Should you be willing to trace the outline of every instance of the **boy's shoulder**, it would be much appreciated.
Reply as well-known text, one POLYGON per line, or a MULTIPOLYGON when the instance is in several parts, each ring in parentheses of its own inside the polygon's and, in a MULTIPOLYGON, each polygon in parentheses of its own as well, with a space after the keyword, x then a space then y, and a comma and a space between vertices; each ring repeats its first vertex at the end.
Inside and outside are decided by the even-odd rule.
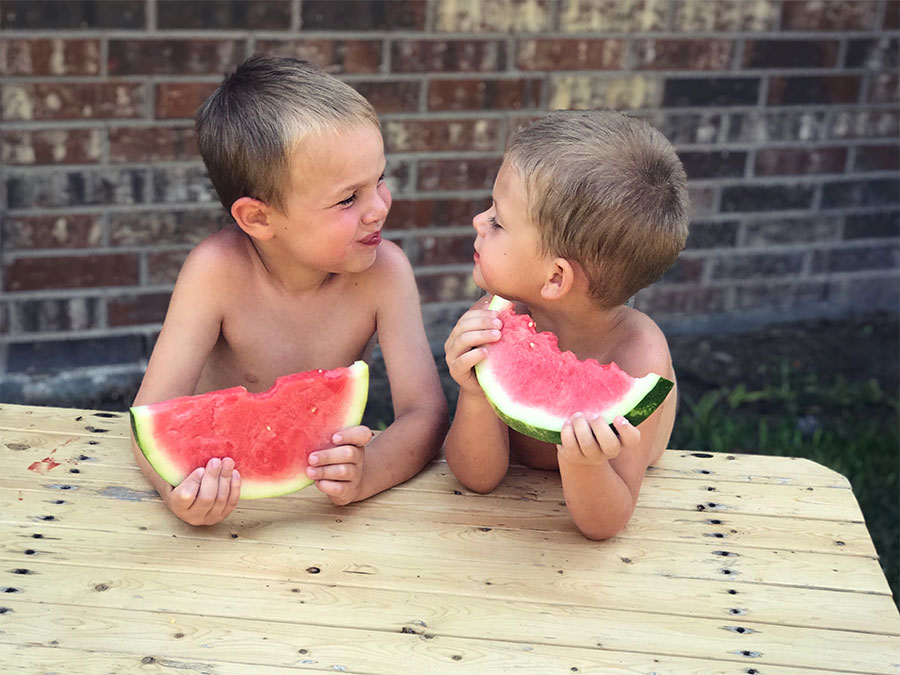
POLYGON ((406 255, 398 245, 388 240, 383 240, 379 246, 375 262, 363 274, 378 278, 395 280, 399 277, 407 277, 412 278, 412 267, 406 255))
POLYGON ((639 377, 654 372, 664 376, 671 373, 672 369, 671 357, 665 335, 653 319, 639 310, 626 307, 623 321, 617 328, 613 339, 608 348, 611 361, 615 361, 618 366, 634 377, 639 377))

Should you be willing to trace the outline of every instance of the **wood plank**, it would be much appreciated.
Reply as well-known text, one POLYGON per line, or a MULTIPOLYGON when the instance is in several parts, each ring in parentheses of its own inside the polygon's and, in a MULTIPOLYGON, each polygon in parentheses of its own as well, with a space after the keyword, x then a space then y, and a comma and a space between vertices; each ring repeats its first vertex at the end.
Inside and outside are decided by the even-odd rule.
POLYGON ((112 412, 67 408, 25 406, 3 403, 0 406, 0 430, 7 431, 37 432, 49 434, 84 435, 99 437, 109 437, 130 438, 130 423, 128 413, 112 412))

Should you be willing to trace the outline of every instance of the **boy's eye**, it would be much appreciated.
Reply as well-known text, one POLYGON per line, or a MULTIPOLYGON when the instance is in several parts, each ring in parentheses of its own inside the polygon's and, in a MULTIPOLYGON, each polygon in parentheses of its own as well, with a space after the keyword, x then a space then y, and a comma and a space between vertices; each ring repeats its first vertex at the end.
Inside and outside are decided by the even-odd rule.
POLYGON ((382 173, 378 180, 378 184, 380 184, 384 182, 385 178, 385 174, 383 173, 382 173))
POLYGON ((501 229, 501 225, 499 223, 496 218, 496 216, 490 216, 488 220, 489 226, 493 229, 501 229))
POLYGON ((338 202, 338 205, 343 206, 348 206, 352 204, 355 200, 356 198, 356 194, 354 193, 347 198, 338 202))

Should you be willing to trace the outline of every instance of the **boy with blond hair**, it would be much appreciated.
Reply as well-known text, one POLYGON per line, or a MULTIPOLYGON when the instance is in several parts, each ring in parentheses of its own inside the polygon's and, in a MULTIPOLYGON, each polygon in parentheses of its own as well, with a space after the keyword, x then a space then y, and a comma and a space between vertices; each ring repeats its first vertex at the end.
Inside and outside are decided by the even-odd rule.
MULTIPOLYGON (((614 362, 635 378, 653 372, 674 381, 675 377, 665 336, 648 316, 624 304, 631 296, 663 275, 684 247, 688 228, 688 202, 685 173, 675 151, 662 135, 645 122, 616 113, 597 111, 556 111, 517 133, 508 148, 494 185, 492 207, 473 218, 476 231, 473 278, 480 288, 518 303, 517 312, 531 314, 538 331, 548 330, 557 335, 560 348, 603 363, 614 362)), ((444 345, 450 373, 460 388, 456 412, 445 446, 448 464, 459 480, 472 491, 487 493, 501 483, 511 459, 534 468, 559 471, 567 506, 577 528, 590 539, 610 538, 624 527, 632 515, 645 471, 665 450, 674 422, 677 394, 673 391, 653 414, 637 428, 619 415, 611 427, 601 419, 577 413, 562 427, 561 444, 554 446, 524 436, 509 428, 498 418, 478 385, 473 367, 487 356, 483 346, 499 339, 502 322, 487 307, 490 296, 484 297, 460 318, 444 345)))
MULTIPOLYGON (((236 69, 197 111, 197 143, 216 191, 235 223, 206 238, 189 254, 179 274, 161 332, 150 360, 134 405, 242 385, 252 392, 267 390, 279 376, 312 369, 334 369, 370 355, 376 334, 389 376, 395 419, 376 439, 365 425, 341 430, 333 436, 334 447, 312 453, 307 475, 337 506, 361 500, 414 476, 435 454, 446 430, 446 405, 422 322, 418 296, 410 264, 398 247, 380 237, 392 201, 384 179, 385 156, 378 118, 372 106, 349 86, 300 60, 253 56, 236 69)), ((187 523, 206 526, 221 521, 234 509, 240 494, 240 477, 230 457, 213 458, 173 489, 152 468, 133 442, 135 460, 172 512, 187 523)))

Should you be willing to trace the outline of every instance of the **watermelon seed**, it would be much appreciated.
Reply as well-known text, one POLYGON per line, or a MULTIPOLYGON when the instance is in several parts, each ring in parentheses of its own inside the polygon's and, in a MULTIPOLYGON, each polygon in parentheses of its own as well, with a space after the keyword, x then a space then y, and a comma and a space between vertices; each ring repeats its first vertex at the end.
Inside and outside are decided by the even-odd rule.
POLYGON ((292 588, 291 591, 293 593, 299 593, 300 591, 300 589, 298 588, 292 588))
POLYGON ((838 540, 834 543, 838 546, 844 546, 846 545, 845 542, 838 540))
POLYGON ((20 592, 20 590, 16 588, 12 587, 6 587, 4 590, 5 593, 16 593, 20 592))
POLYGON ((708 470, 704 469, 696 469, 695 472, 700 474, 707 475, 711 474, 712 472, 708 470))
POLYGON ((79 474, 81 470, 77 469, 74 468, 69 470, 69 473, 74 474, 79 474))
POLYGON ((460 655, 452 655, 451 659, 455 661, 461 661, 463 657, 460 655))
POLYGON ((85 431, 86 430, 93 433, 106 433, 109 431, 108 429, 96 428, 90 425, 86 425, 88 426, 85 426, 85 431))
POLYGON ((44 537, 44 535, 35 533, 37 534, 32 534, 32 538, 37 539, 43 539, 44 537))
POLYGON ((231 533, 230 535, 232 539, 234 539, 238 538, 238 534, 236 533, 231 533))
POLYGON ((320 568, 312 566, 307 568, 306 571, 311 574, 317 574, 321 572, 320 568))
POLYGON ((491 531, 492 528, 488 527, 478 527, 479 531, 483 532, 487 532, 491 531))
POLYGON ((724 538, 725 536, 724 534, 720 533, 716 532, 718 533, 711 533, 705 536, 710 536, 716 538, 724 538))
POLYGON ((34 573, 30 570, 25 568, 19 568, 12 570, 12 573, 20 575, 29 575, 34 573))
POLYGON ((75 418, 75 421, 81 421, 83 420, 83 416, 79 416, 75 418))
POLYGON ((51 515, 46 515, 44 516, 40 516, 39 519, 43 521, 54 521, 55 517, 51 515))
POLYGON ((729 589, 728 592, 728 593, 732 595, 736 595, 738 593, 737 591, 733 589, 729 589))
POLYGON ((0 607, 0 614, 5 614, 12 611, 14 611, 9 608, 5 607, 0 607))
POLYGON ((454 490, 454 494, 457 495, 462 495, 462 492, 458 490, 454 490))
POLYGON ((26 549, 24 552, 25 555, 35 555, 36 553, 37 552, 33 549, 26 549))
POLYGON ((699 511, 703 511, 707 508, 702 504, 698 504, 695 508, 699 511))
POLYGON ((109 589, 109 586, 105 584, 101 583, 94 586, 94 590, 98 592, 103 592, 109 589))
POLYGON ((700 458, 711 458, 714 456, 713 455, 706 453, 691 453, 692 456, 700 458))
POLYGON ((184 637, 184 633, 178 632, 179 633, 176 633, 172 636, 176 639, 180 639, 184 637))
POLYGON ((317 411, 317 407, 316 406, 312 406, 309 410, 310 415, 311 414, 313 414, 317 411))
POLYGON ((78 459, 81 461, 86 461, 91 459, 92 458, 83 454, 78 457, 78 459))
POLYGON ((713 524, 715 525, 722 524, 722 521, 719 519, 708 519, 706 522, 709 524, 713 524))
POLYGON ((632 560, 630 558, 626 557, 620 557, 621 561, 627 564, 631 564, 632 562, 632 560))
POLYGON ((115 418, 119 417, 115 414, 106 412, 98 412, 93 414, 93 416, 103 418, 115 418))
POLYGON ((298 653, 304 655, 308 654, 308 650, 306 649, 300 649, 299 648, 298 653))
POLYGON ((716 491, 716 488, 711 486, 709 486, 705 489, 708 491, 716 491))
POLYGON ((89 440, 88 443, 90 445, 99 445, 99 441, 93 440, 89 440))
POLYGON ((143 658, 142 658, 141 662, 144 664, 152 664, 156 662, 155 658, 151 656, 147 656, 143 658))

